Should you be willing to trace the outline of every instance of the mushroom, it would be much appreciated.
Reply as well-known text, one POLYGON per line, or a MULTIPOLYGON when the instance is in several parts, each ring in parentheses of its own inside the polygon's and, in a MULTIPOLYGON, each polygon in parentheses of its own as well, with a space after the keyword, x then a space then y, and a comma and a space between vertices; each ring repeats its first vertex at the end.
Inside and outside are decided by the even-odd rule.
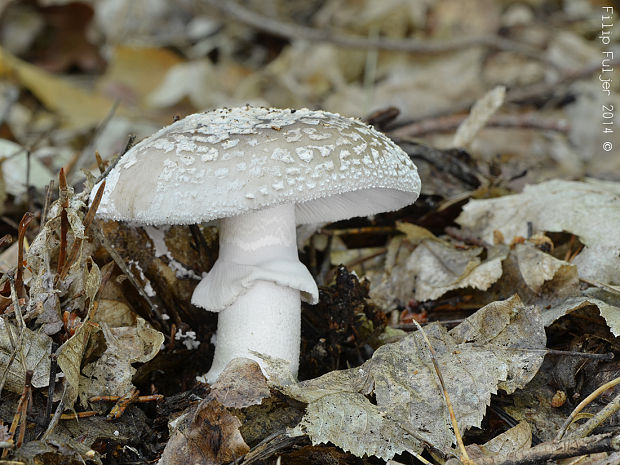
POLYGON ((231 359, 242 357, 256 360, 265 372, 269 369, 257 354, 286 360, 293 376, 297 375, 300 347, 300 298, 312 304, 318 302, 318 289, 312 276, 298 258, 296 242, 296 224, 326 222, 396 210, 413 203, 421 190, 416 168, 406 153, 384 135, 358 120, 323 111, 265 108, 246 106, 190 115, 162 129, 130 149, 109 173, 98 213, 100 217, 148 225, 191 224, 219 220, 220 249, 217 261, 195 289, 191 303, 210 311, 219 312, 214 361, 204 379, 212 384, 231 359))

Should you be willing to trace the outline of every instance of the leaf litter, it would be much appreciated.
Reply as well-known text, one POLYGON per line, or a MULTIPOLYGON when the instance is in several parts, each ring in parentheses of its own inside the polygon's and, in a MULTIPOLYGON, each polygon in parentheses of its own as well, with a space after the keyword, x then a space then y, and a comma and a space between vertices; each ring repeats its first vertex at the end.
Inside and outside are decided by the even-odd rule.
MULTIPOLYGON (((171 250, 164 260, 152 257, 145 232, 125 225, 101 225, 112 245, 107 250, 91 240, 84 216, 87 207, 84 195, 68 191, 66 246, 62 245, 63 206, 51 204, 37 235, 28 234, 24 288, 15 307, 6 278, 14 273, 19 243, 1 253, 7 261, 0 286, 0 373, 4 373, 0 420, 10 423, 28 370, 33 370, 34 404, 25 443, 10 456, 25 463, 160 460, 170 463, 247 461, 296 459, 345 463, 377 463, 369 455, 410 463, 408 453, 432 449, 441 456, 454 455, 454 436, 427 348, 418 333, 408 334, 410 320, 466 319, 449 331, 435 322, 426 326, 460 425, 469 441, 470 458, 486 463, 528 449, 532 441, 551 439, 578 399, 598 386, 592 384, 618 374, 613 361, 578 358, 577 351, 599 356, 616 349, 620 328, 618 207, 618 158, 600 151, 600 124, 590 110, 608 104, 620 106, 617 92, 603 102, 598 80, 588 78, 587 65, 600 60, 600 48, 591 44, 592 29, 583 18, 599 15, 598 6, 565 6, 541 18, 544 4, 498 6, 482 0, 473 0, 465 22, 456 1, 428 1, 412 7, 400 1, 373 3, 351 1, 272 5, 269 18, 310 18, 309 25, 390 40, 464 40, 481 32, 525 39, 540 57, 511 48, 476 46, 421 57, 376 49, 351 49, 289 37, 284 41, 263 31, 264 43, 251 27, 193 11, 191 4, 149 9, 150 23, 119 0, 108 9, 93 4, 93 30, 80 29, 81 40, 97 37, 104 53, 81 47, 78 62, 64 47, 39 62, 65 68, 66 76, 52 75, 31 62, 45 43, 38 43, 29 59, 27 48, 41 32, 66 34, 40 25, 49 18, 39 7, 11 4, 7 11, 29 19, 28 39, 6 36, 2 69, 12 80, 2 82, 3 143, 7 142, 0 191, 2 219, 15 218, 15 212, 45 204, 40 195, 52 172, 73 166, 72 183, 83 178, 76 168, 89 165, 93 146, 107 158, 125 146, 128 132, 147 133, 174 117, 213 106, 252 102, 289 107, 310 106, 360 116, 393 103, 402 113, 377 125, 396 138, 420 168, 424 194, 414 209, 347 224, 389 229, 386 234, 337 234, 341 225, 324 225, 311 231, 303 253, 323 289, 321 309, 304 308, 304 364, 307 377, 339 369, 301 383, 270 387, 255 368, 234 364, 227 379, 211 387, 194 383, 194 375, 206 372, 215 322, 187 305, 195 277, 207 271, 217 252, 215 233, 180 228, 162 233, 171 250), (155 407, 128 406, 122 417, 108 422, 89 399, 91 395, 124 395, 136 387, 172 393, 155 407), (490 401, 521 422, 505 433, 482 423, 490 401), (48 405, 66 414, 95 407, 100 415, 72 420, 44 419, 48 405), (539 27, 558 13, 565 23, 557 35, 539 27), (61 248, 77 247, 61 277, 58 264, 61 248), (108 62, 107 72, 86 77, 75 72, 96 68, 103 56, 108 62), (545 327, 551 346, 573 351, 572 355, 545 355, 545 327), (193 351, 174 341, 184 334, 197 334, 193 351), (328 446, 307 446, 306 434, 314 444, 330 442, 354 453, 358 459, 328 446), (10 157, 12 148, 32 150, 28 169, 25 156, 10 157), (565 405, 551 405, 556 392, 565 393, 565 405), (176 262, 191 272, 181 277, 170 265, 176 262), (609 180, 570 181, 551 178, 583 179, 586 174, 609 180), (360 276, 331 266, 343 261, 360 276), (286 428, 298 436, 282 439, 286 428), (122 30, 133 23, 144 27, 122 30), (127 43, 130 36, 144 43, 127 43)), ((0 423, 0 443, 13 437, 0 423)), ((618 147, 617 132, 608 137, 618 147)))
MULTIPOLYGON (((440 450, 447 450, 454 442, 447 411, 429 354, 421 335, 417 332, 403 338, 400 342, 384 345, 376 351, 371 359, 357 368, 329 373, 316 379, 285 387, 284 392, 295 399, 308 403, 306 414, 292 434, 307 434, 316 443, 331 442, 356 455, 374 455, 387 460, 404 451, 421 452, 423 444, 430 444, 440 450)), ((500 388, 510 393, 526 384, 535 375, 545 355, 535 350, 545 348, 546 338, 539 311, 536 307, 523 305, 518 296, 505 301, 489 304, 449 332, 439 324, 428 325, 425 330, 438 356, 438 362, 455 409, 460 428, 479 427, 491 397, 500 388)))

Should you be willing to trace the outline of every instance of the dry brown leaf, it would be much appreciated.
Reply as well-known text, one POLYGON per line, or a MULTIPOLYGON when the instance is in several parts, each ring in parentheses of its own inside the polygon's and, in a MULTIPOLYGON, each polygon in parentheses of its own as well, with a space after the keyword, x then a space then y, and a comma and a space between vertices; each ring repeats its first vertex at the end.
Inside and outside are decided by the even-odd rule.
POLYGON ((160 465, 185 465, 189 464, 216 465, 232 462, 247 453, 249 448, 238 430, 242 423, 210 395, 196 406, 192 407, 180 417, 174 421, 173 429, 168 442, 158 463, 160 465))
POLYGON ((17 354, 8 370, 5 387, 11 392, 20 393, 24 390, 25 370, 33 370, 32 384, 34 388, 46 387, 49 382, 50 358, 52 339, 48 336, 32 331, 27 328, 23 328, 23 333, 14 325, 8 322, 4 318, 0 318, 0 374, 0 379, 6 372, 7 366, 14 349, 11 343, 11 339, 18 345, 17 354), (25 369, 22 363, 22 358, 25 363, 25 369))
MULTIPOLYGON (((0 74, 16 77, 20 84, 34 94, 49 110, 57 113, 66 125, 72 128, 88 128, 100 124, 110 112, 114 105, 114 101, 96 93, 87 91, 62 79, 17 58, 0 48, 0 74)), ((116 110, 116 114, 128 114, 127 110, 122 105, 116 110)))
POLYGON ((620 197, 620 183, 589 180, 585 182, 554 180, 526 186, 522 193, 488 200, 472 200, 464 206, 463 211, 456 221, 463 226, 469 228, 487 242, 492 242, 494 230, 499 230, 507 242, 518 236, 527 237, 528 222, 532 224, 534 232, 569 232, 577 235, 586 247, 577 257, 575 262, 580 264, 579 273, 581 277, 611 284, 620 284, 620 209, 618 205, 620 197))
POLYGON ((530 448, 532 440, 532 430, 529 424, 524 421, 520 421, 517 425, 502 433, 482 445, 473 444, 466 447, 470 458, 475 462, 478 459, 485 459, 494 458, 498 464, 505 460, 509 459, 510 454, 530 448))
POLYGON ((101 395, 123 395, 133 388, 132 379, 137 370, 131 364, 137 362, 144 363, 152 359, 159 351, 164 341, 163 334, 149 326, 142 318, 137 318, 137 326, 110 328, 102 324, 107 349, 96 361, 85 366, 82 370, 83 375, 80 380, 80 396, 83 404, 90 396, 101 395))
POLYGON ((236 358, 231 361, 220 375, 215 383, 211 387, 211 395, 226 408, 242 408, 254 405, 260 404, 263 399, 269 397, 270 393, 268 383, 259 366, 255 361, 244 358, 236 358))
MULTIPOLYGON (((386 460, 405 450, 419 452, 424 441, 446 452, 454 441, 446 406, 426 346, 418 331, 397 343, 384 345, 376 351, 371 359, 358 368, 332 372, 313 380, 306 381, 282 388, 286 394, 309 404, 305 416, 291 434, 307 434, 314 443, 331 442, 357 455, 375 455, 386 460), (372 403, 367 396, 373 396, 376 401, 372 403)), ((538 309, 523 305, 517 296, 506 301, 489 304, 470 317, 449 333, 441 325, 428 325, 425 330, 437 354, 437 359, 460 426, 464 429, 480 425, 491 395, 500 388, 510 392, 527 384, 537 371, 543 359, 541 352, 528 350, 545 348, 546 337, 538 309), (491 320, 496 324, 490 328, 485 325, 491 320)))

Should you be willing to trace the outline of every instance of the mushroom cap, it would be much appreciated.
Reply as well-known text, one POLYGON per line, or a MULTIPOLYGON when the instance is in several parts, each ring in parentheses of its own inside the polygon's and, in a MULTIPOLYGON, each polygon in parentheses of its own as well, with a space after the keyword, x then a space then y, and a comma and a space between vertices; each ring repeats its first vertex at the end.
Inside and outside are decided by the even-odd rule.
POLYGON ((98 213, 101 217, 153 225, 201 223, 287 203, 296 203, 296 219, 298 224, 337 220, 395 210, 415 202, 420 190, 420 182, 416 168, 406 153, 387 137, 359 120, 324 111, 279 109, 246 106, 232 109, 221 109, 190 115, 162 129, 131 148, 109 173, 98 213))

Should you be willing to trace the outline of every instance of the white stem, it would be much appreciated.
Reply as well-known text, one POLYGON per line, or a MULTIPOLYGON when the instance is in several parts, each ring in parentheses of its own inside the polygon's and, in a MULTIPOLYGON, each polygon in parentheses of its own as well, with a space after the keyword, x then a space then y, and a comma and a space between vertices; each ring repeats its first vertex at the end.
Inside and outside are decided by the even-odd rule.
POLYGON ((209 310, 219 312, 215 354, 211 369, 205 376, 209 383, 214 382, 228 363, 234 358, 243 357, 256 360, 266 374, 265 363, 249 351, 254 351, 287 361, 292 375, 297 376, 300 346, 300 290, 311 297, 311 301, 316 301, 318 291, 312 277, 299 261, 296 248, 295 205, 289 204, 221 220, 220 228, 220 250, 218 259, 212 270, 196 289, 192 298, 192 302, 209 310))
POLYGON ((264 362, 249 351, 253 351, 287 361, 293 376, 297 376, 300 350, 300 301, 299 290, 263 281, 257 281, 248 292, 238 298, 234 304, 219 313, 214 360, 210 370, 205 376, 208 383, 212 384, 232 359, 242 357, 257 361, 264 371, 264 362))

